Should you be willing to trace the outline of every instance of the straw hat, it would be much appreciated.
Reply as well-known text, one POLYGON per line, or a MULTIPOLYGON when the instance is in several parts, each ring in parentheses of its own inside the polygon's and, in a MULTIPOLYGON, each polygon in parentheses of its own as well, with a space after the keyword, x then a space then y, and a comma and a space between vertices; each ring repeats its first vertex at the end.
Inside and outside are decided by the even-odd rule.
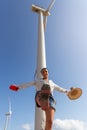
POLYGON ((68 93, 68 95, 69 99, 74 100, 79 98, 82 94, 82 89, 80 88, 71 88, 71 89, 68 93))

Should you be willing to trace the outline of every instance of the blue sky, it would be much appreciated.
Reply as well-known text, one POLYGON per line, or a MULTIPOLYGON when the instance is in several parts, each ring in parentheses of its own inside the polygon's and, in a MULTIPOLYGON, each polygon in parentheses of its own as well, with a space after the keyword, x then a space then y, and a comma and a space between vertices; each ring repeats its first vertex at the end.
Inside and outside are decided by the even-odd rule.
MULTIPOLYGON (((67 89, 73 86, 82 88, 84 94, 77 100, 73 101, 69 100, 67 96, 61 93, 54 92, 54 96, 57 101, 55 117, 54 118, 54 123, 53 130, 58 130, 56 129, 63 130, 78 130, 87 130, 87 100, 86 102, 87 94, 87 0, 56 0, 56 1, 51 11, 51 16, 48 17, 47 25, 45 34, 46 48, 46 52, 47 66, 49 70, 49 76, 54 82, 63 87, 67 89)), ((47 8, 51 0, 1 0, 0 3, 0 130, 4 129, 5 119, 5 114, 8 110, 8 98, 10 97, 12 105, 12 111, 13 111, 10 123, 9 124, 9 129, 16 130, 33 130, 34 123, 35 107, 34 99, 35 91, 34 87, 27 88, 18 92, 14 92, 9 90, 9 84, 20 84, 28 82, 34 80, 34 75, 36 67, 36 63, 38 30, 38 15, 31 11, 31 5, 36 4, 47 8)))

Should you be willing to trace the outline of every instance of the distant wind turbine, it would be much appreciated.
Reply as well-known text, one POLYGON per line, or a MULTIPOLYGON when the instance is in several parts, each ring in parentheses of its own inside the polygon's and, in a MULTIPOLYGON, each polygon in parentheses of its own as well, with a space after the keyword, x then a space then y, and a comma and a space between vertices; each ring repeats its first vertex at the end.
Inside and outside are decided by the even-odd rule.
POLYGON ((11 106, 11 102, 9 98, 9 111, 5 114, 6 118, 4 130, 7 130, 8 125, 9 121, 10 117, 11 118, 12 113, 11 106))

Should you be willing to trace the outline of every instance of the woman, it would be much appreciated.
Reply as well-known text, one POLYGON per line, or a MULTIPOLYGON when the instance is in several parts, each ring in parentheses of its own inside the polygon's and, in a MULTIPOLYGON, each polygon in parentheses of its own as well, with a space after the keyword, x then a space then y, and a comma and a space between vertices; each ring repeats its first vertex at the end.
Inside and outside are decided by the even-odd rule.
MULTIPOLYGON (((23 88, 25 88, 31 86, 36 86, 36 88, 37 92, 41 91, 42 86, 45 84, 49 85, 50 87, 50 92, 51 90, 49 97, 48 96, 49 100, 49 108, 47 109, 45 109, 46 117, 46 125, 45 130, 52 130, 53 118, 54 118, 55 106, 55 101, 53 97, 53 90, 59 91, 67 94, 68 92, 66 89, 62 88, 57 85, 51 80, 49 80, 48 76, 49 78, 49 76, 47 68, 42 68, 41 71, 42 77, 43 78, 32 82, 31 82, 17 86, 13 85, 10 86, 10 90, 11 89, 15 91, 17 91, 23 88)), ((39 103, 36 103, 38 107, 42 107, 37 104, 39 103)))

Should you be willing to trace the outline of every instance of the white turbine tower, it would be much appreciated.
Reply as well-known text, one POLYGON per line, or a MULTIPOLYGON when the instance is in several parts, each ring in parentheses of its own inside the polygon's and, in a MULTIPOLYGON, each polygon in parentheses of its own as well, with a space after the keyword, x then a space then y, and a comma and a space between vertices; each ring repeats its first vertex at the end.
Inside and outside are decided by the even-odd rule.
POLYGON ((4 130, 7 130, 8 125, 9 121, 9 119, 10 119, 12 114, 11 105, 10 98, 9 101, 9 110, 5 115, 6 117, 4 130))
MULTIPOLYGON (((41 75, 40 70, 45 67, 46 67, 46 59, 45 44, 45 37, 44 33, 45 34, 44 32, 46 27, 47 17, 48 16, 51 14, 49 12, 53 5, 55 0, 52 0, 52 1, 48 8, 47 9, 46 11, 45 9, 35 5, 32 5, 32 11, 36 12, 39 16, 38 19, 38 41, 37 56, 37 63, 36 76, 36 80, 40 79, 41 77, 42 79, 41 75)), ((35 109, 35 130, 45 130, 45 123, 46 121, 45 112, 41 109, 37 107, 35 109)))

